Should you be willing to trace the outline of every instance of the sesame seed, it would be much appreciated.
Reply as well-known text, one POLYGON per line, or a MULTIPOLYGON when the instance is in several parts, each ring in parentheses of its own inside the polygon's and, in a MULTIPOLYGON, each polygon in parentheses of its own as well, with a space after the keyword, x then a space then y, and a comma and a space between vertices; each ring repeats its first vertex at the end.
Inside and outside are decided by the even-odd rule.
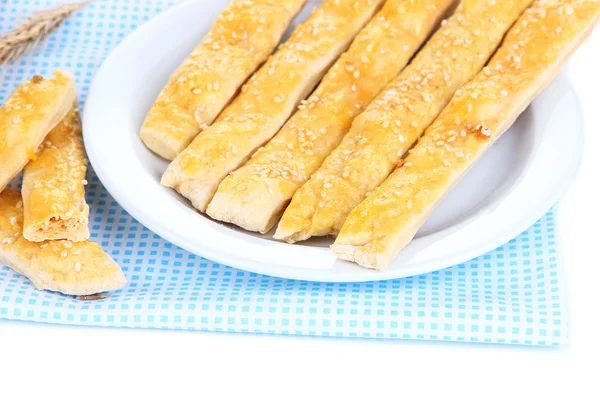
POLYGON ((356 84, 353 84, 351 88, 352 91, 355 92, 357 91, 357 87, 356 84))
POLYGON ((412 121, 411 124, 413 127, 418 127, 418 123, 416 121, 412 121))
POLYGON ((360 76, 360 72, 359 70, 355 70, 353 74, 353 77, 358 79, 360 76))
POLYGON ((331 188, 333 185, 331 183, 327 182, 325 182, 323 186, 325 188, 331 188))
POLYGON ((411 47, 407 44, 406 43, 403 47, 404 52, 405 51, 408 51, 410 48, 411 47))
POLYGON ((61 253, 61 257, 65 258, 69 255, 68 254, 67 250, 63 250, 61 253))
POLYGON ((407 202, 407 208, 410 208, 408 209, 412 208, 412 201, 410 198, 407 202))
POLYGON ((75 269, 78 273, 81 269, 81 264, 80 262, 76 262, 75 265, 75 269))
POLYGON ((500 92, 502 96, 506 96, 508 95, 508 91, 506 89, 502 89, 504 90, 500 90, 502 91, 500 92))
POLYGON ((47 243, 42 243, 39 247, 42 249, 47 247, 49 244, 47 243))
POLYGON ((455 155, 460 158, 464 157, 464 153, 462 152, 456 152, 455 155))

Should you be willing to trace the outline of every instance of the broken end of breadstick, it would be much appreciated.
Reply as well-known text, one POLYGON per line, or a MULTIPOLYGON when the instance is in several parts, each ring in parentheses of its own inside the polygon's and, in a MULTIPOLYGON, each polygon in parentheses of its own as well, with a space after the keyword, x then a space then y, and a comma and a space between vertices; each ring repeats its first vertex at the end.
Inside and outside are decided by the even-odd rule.
POLYGON ((95 243, 89 241, 75 242, 65 240, 36 243, 28 241, 22 236, 23 222, 23 212, 21 196, 18 192, 6 188, 0 195, 0 262, 8 266, 18 273, 28 277, 38 289, 55 291, 71 295, 89 295, 119 289, 125 285, 126 279, 119 265, 95 243))
POLYGON ((54 214, 48 219, 41 221, 30 223, 26 223, 23 232, 23 236, 28 240, 34 242, 41 242, 49 240, 69 240, 75 242, 79 242, 88 240, 90 235, 88 224, 89 207, 86 203, 80 210, 74 211, 60 211, 54 214))

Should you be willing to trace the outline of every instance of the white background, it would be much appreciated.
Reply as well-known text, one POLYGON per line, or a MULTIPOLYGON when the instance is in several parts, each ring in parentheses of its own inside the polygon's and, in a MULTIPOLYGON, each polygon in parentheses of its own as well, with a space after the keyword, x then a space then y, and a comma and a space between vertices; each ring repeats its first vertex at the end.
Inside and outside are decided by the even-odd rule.
MULTIPOLYGON (((571 326, 571 345, 559 348, 532 348, 502 345, 479 345, 402 341, 386 341, 351 339, 330 339, 190 332, 68 327, 5 321, 0 321, 0 399, 61 398, 109 399, 266 398, 402 398, 411 399, 433 398, 522 399, 600 399, 600 222, 598 189, 600 179, 600 28, 596 30, 573 57, 569 65, 569 75, 580 98, 585 117, 586 143, 585 155, 578 178, 562 202, 559 217, 559 230, 564 248, 571 326)), ((564 132, 566 141, 571 132, 564 132)))

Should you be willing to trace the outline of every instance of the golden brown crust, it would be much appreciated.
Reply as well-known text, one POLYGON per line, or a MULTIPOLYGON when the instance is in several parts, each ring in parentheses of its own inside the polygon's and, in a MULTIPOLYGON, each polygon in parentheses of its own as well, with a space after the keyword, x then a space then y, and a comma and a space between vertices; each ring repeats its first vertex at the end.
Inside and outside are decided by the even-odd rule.
POLYGON ((0 193, 9 182, 21 171, 30 159, 34 158, 35 151, 49 131, 66 115, 74 101, 76 89, 73 76, 67 72, 56 71, 54 79, 45 79, 37 75, 17 88, 6 101, 0 110, 0 193))
POLYGON ((199 132, 209 126, 233 97, 241 85, 267 58, 279 42, 288 25, 307 0, 233 0, 218 17, 210 31, 176 71, 160 94, 147 116, 141 131, 141 138, 148 148, 162 157, 171 160, 189 144, 199 132))
POLYGON ((388 0, 377 14, 357 36, 350 47, 328 72, 319 86, 272 140, 263 147, 243 166, 222 181, 206 212, 214 219, 230 222, 252 231, 267 232, 275 224, 294 193, 312 174, 348 131, 353 120, 381 90, 384 86, 401 71, 435 26, 453 4, 455 0, 388 0))
POLYGON ((51 130, 38 150, 35 158, 24 168, 22 189, 24 212, 24 224, 23 235, 27 240, 36 242, 65 239, 73 241, 86 241, 89 237, 88 220, 89 208, 86 203, 84 187, 87 163, 82 137, 81 124, 78 108, 75 104, 64 119, 51 130))
POLYGON ((273 136, 285 122, 299 102, 313 89, 327 69, 346 48, 352 39, 376 11, 383 0, 325 0, 312 14, 307 21, 297 26, 291 36, 244 86, 240 95, 223 112, 215 122, 192 142, 169 166, 162 178, 161 184, 175 189, 190 200, 197 209, 204 211, 223 179, 247 160, 254 151, 273 136))
POLYGON ((600 2, 596 0, 538 0, 524 14, 509 32, 503 44, 486 67, 470 82, 459 90, 406 159, 404 165, 395 172, 368 198, 352 211, 332 248, 339 257, 356 262, 367 267, 380 269, 386 267, 400 250, 409 242, 435 206, 509 126, 530 102, 555 75, 571 53, 591 30, 600 16, 600 2))
POLYGON ((350 131, 317 171, 294 195, 280 222, 275 237, 291 242, 304 240, 310 237, 337 234, 349 212, 387 177, 403 155, 433 121, 448 102, 456 90, 479 72, 500 42, 504 34, 532 0, 463 0, 452 17, 444 22, 411 63, 354 121, 350 131))
POLYGON ((0 261, 31 280, 38 289, 56 291, 73 295, 87 295, 119 289, 125 284, 126 280, 119 266, 94 242, 49 241, 41 243, 28 242, 21 234, 23 223, 23 213, 21 195, 10 189, 5 189, 0 195, 0 261))

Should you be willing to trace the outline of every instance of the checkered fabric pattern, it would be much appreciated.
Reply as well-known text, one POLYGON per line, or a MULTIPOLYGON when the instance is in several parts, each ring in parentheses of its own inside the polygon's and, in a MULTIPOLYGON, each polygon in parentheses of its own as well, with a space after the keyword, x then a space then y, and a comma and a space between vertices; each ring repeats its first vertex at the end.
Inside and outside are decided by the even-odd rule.
MULTIPOLYGON (((568 341, 567 320, 555 231, 555 215, 552 210, 526 232, 490 253, 451 268, 405 279, 365 283, 321 283, 279 279, 241 271, 209 261, 178 248, 151 232, 130 216, 112 199, 91 170, 87 198, 91 208, 91 239, 98 242, 121 264, 129 282, 125 288, 100 301, 79 301, 59 294, 37 291, 28 280, 4 266, 0 266, 0 318, 79 325, 219 331, 348 337, 417 339, 542 345, 559 345, 568 341)), ((75 73, 82 105, 95 70, 119 41, 141 24, 174 3, 170 1, 132 0, 101 0, 95 2, 71 18, 33 53, 6 67, 0 67, 0 101, 4 100, 20 82, 35 74, 50 75, 57 67, 75 73)), ((43 0, 0 0, 0 33, 18 24, 22 17, 40 8, 52 7, 60 2, 43 0)))

